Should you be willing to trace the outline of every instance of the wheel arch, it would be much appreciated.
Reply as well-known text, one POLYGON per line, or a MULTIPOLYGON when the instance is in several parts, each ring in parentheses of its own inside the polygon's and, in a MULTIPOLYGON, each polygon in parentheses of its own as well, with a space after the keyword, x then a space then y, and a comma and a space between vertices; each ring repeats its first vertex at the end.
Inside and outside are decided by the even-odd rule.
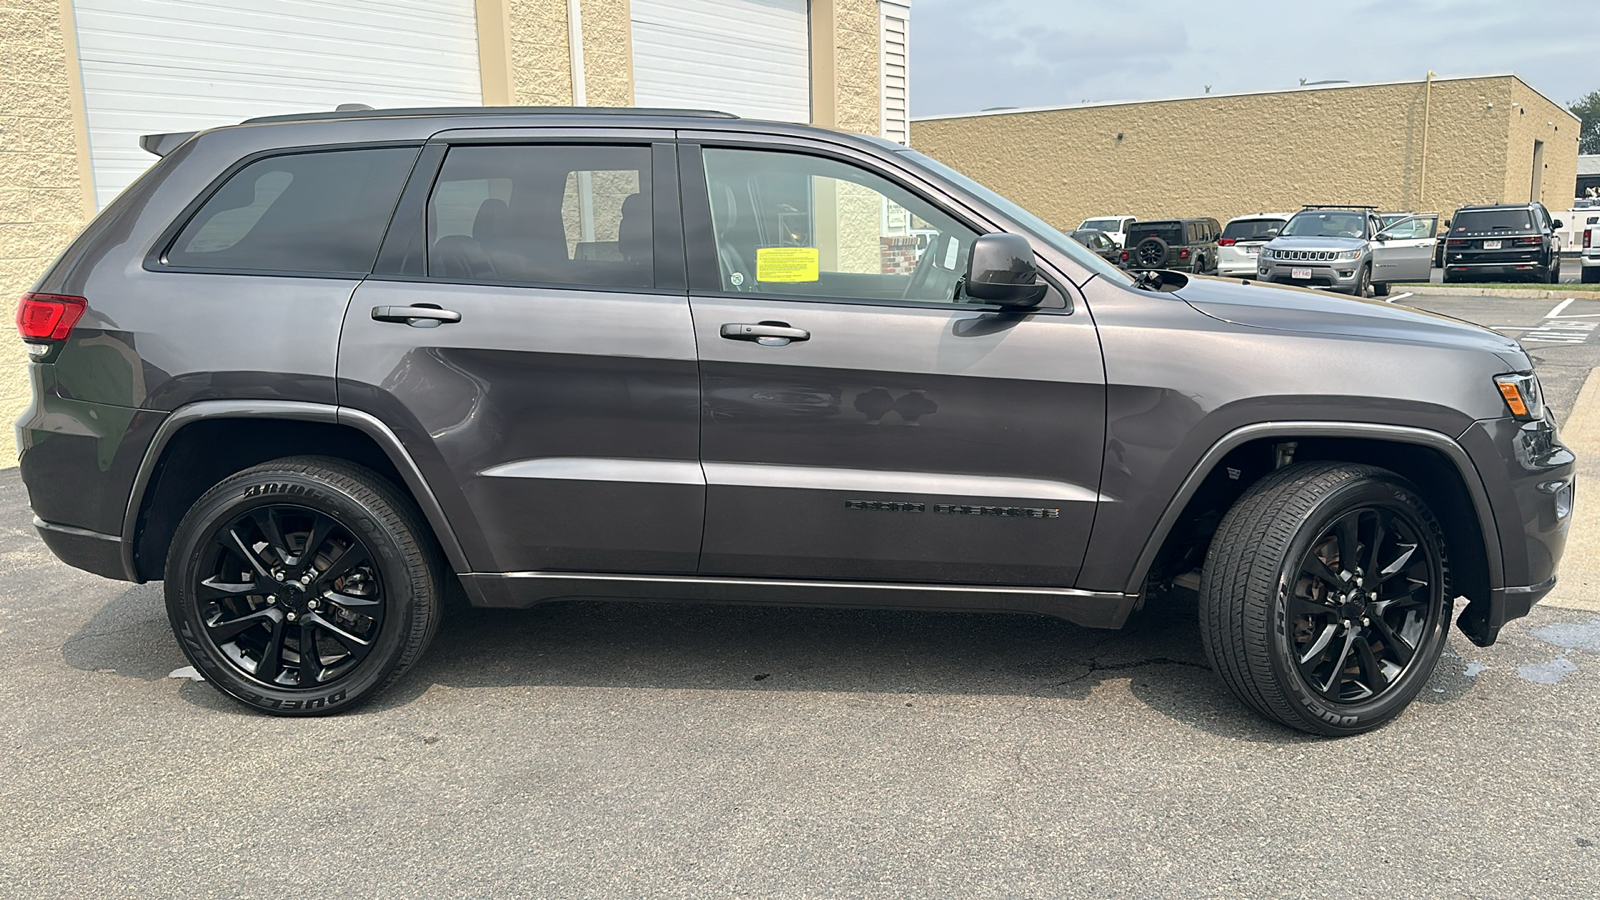
POLYGON ((136 473, 122 527, 123 568, 128 579, 137 583, 162 578, 167 547, 184 513, 203 492, 227 476, 270 459, 305 454, 336 456, 369 467, 390 480, 416 503, 455 572, 470 572, 466 555, 438 499, 408 451, 392 430, 370 414, 329 405, 288 401, 201 401, 177 409, 162 422, 136 473))
POLYGON ((1455 593, 1488 604, 1491 591, 1504 586, 1503 563, 1492 507, 1479 473, 1464 449, 1448 435, 1416 427, 1344 422, 1272 422, 1241 427, 1216 441, 1193 467, 1166 508, 1140 554, 1125 590, 1140 594, 1151 580, 1182 574, 1197 548, 1202 560, 1216 522, 1251 483, 1287 463, 1320 460, 1365 463, 1393 471, 1415 484, 1444 526, 1455 593))

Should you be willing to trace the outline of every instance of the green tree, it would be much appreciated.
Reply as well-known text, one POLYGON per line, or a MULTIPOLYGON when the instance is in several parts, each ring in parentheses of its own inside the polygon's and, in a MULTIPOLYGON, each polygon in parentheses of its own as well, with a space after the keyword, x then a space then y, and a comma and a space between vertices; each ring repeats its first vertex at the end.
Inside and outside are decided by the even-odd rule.
POLYGON ((1569 110, 1581 120, 1579 153, 1584 154, 1600 154, 1600 91, 1594 91, 1570 105, 1569 110))

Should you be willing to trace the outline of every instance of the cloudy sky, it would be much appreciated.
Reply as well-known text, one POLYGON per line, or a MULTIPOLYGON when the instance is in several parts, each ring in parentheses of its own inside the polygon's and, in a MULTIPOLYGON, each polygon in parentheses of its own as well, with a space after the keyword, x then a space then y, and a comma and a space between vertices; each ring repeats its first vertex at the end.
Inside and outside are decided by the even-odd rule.
POLYGON ((1198 95, 1210 84, 1213 94, 1293 87, 1301 80, 1341 79, 1357 82, 1421 79, 1429 68, 1443 76, 1513 72, 1563 106, 1600 87, 1600 0, 1299 0, 1247 3, 1219 0, 913 0, 911 98, 914 117, 971 111, 1000 106, 1022 107, 1198 95))

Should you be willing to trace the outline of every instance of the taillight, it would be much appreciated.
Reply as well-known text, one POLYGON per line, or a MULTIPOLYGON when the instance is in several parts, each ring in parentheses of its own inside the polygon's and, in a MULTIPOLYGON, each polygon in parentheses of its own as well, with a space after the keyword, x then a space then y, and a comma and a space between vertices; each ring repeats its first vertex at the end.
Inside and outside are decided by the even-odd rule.
POLYGON ((1185 259, 1189 258, 1190 253, 1189 249, 1185 248, 1181 248, 1179 254, 1179 259, 1185 259))
POLYGON ((1514 245, 1519 246, 1540 246, 1542 243, 1542 238, 1538 236, 1525 236, 1514 239, 1514 245))
POLYGON ((1591 248, 1592 233, 1592 229, 1585 229, 1582 246, 1585 250, 1591 248))
POLYGON ((1236 239, 1232 238, 1220 238, 1218 241, 1219 246, 1232 246, 1236 244, 1236 239))
POLYGON ((1120 259, 1123 261, 1130 261, 1130 252, 1126 250, 1122 250, 1120 254, 1120 259))
POLYGON ((1455 249, 1465 249, 1471 242, 1467 240, 1451 239, 1447 241, 1447 247, 1455 249))
POLYGON ((41 293, 27 293, 22 296, 19 302, 16 320, 17 328, 25 342, 64 341, 75 325, 86 310, 86 301, 83 297, 41 293))

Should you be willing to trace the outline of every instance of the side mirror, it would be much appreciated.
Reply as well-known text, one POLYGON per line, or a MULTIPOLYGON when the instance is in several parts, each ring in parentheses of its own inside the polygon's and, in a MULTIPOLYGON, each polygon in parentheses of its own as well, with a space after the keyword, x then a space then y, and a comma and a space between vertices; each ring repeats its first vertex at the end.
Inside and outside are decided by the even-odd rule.
POLYGON ((1564 222, 1558 218, 1553 221, 1553 228, 1559 229, 1564 227, 1564 222))
POLYGON ((1442 227, 1447 230, 1451 227, 1452 223, 1451 219, 1444 219, 1442 227))
POLYGON ((963 290, 969 297, 1006 306, 1031 307, 1043 301, 1049 286, 1040 281, 1033 251, 1026 239, 1015 234, 993 233, 976 238, 969 255, 963 290))

